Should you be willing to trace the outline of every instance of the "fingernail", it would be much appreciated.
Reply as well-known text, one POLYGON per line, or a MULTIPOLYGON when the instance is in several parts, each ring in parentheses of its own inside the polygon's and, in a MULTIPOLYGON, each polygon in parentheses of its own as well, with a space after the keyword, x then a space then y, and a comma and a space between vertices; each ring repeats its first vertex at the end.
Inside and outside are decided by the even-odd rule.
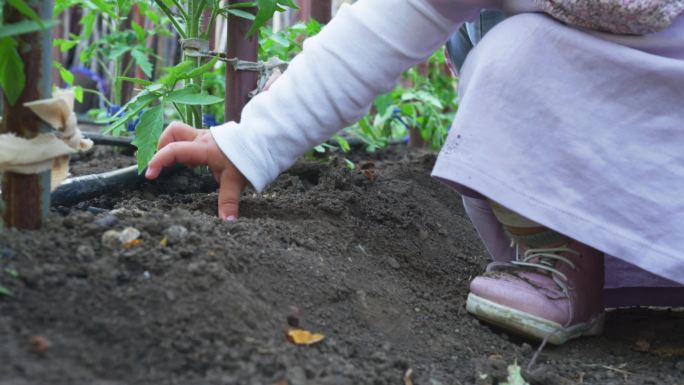
POLYGON ((225 218, 225 221, 232 222, 237 221, 237 217, 232 215, 230 215, 225 218))
POLYGON ((148 168, 145 173, 145 177, 148 178, 151 176, 151 172, 152 173, 150 168, 148 168))

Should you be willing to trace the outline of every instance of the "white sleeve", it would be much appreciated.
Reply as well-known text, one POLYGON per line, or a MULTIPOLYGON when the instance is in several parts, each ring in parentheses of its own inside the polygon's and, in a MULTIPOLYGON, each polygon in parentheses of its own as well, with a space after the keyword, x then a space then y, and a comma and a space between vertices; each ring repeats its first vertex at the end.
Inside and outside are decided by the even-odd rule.
POLYGON ((243 110, 240 123, 232 122, 210 128, 214 138, 223 152, 245 176, 256 190, 260 191, 283 171, 290 167, 303 152, 327 139, 340 129, 360 119, 368 110, 375 96, 392 89, 402 72, 430 56, 459 26, 461 22, 473 18, 481 8, 499 6, 501 0, 360 0, 353 5, 342 8, 333 20, 316 36, 305 41, 303 52, 294 58, 289 68, 270 90, 253 98, 243 110))

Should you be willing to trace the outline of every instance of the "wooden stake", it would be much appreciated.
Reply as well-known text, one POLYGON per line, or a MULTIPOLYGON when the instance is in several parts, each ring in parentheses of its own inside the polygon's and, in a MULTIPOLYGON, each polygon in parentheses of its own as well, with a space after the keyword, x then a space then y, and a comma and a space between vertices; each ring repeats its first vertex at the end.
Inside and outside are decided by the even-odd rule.
MULTIPOLYGON (((236 71, 231 65, 227 65, 226 76, 225 122, 234 121, 239 122, 242 110, 249 100, 249 93, 257 87, 258 73, 250 71, 236 71)), ((247 38, 247 33, 251 26, 252 21, 229 14, 228 21, 227 42, 227 57, 248 61, 257 61, 258 47, 258 32, 247 38)), ((228 4, 247 2, 247 0, 229 0, 228 4)), ((248 11, 253 12, 254 10, 247 9, 248 11)))
MULTIPOLYGON (((47 98, 51 95, 52 78, 51 73, 51 29, 22 35, 16 37, 19 43, 18 51, 24 64, 24 68, 26 75, 26 83, 24 91, 14 106, 10 106, 5 97, 3 97, 4 109, 4 116, 3 131, 13 133, 20 137, 31 138, 49 129, 36 115, 23 105, 23 103, 47 98)), ((2 197, 4 205, 3 219, 6 226, 24 229, 39 229, 47 215, 50 202, 50 170, 39 175, 24 175, 13 173, 4 173, 2 180, 2 197)), ((31 7, 37 12, 43 21, 52 18, 53 0, 29 1, 31 7)), ((5 22, 10 23, 18 22, 25 19, 20 13, 13 9, 5 15, 5 22)))
POLYGON ((331 0, 312 0, 311 9, 311 17, 317 21, 322 24, 326 24, 331 21, 332 13, 332 7, 331 0))
POLYGON ((332 5, 331 0, 301 0, 299 4, 299 19, 302 21, 307 21, 312 18, 322 24, 327 24, 331 20, 332 10, 332 5))

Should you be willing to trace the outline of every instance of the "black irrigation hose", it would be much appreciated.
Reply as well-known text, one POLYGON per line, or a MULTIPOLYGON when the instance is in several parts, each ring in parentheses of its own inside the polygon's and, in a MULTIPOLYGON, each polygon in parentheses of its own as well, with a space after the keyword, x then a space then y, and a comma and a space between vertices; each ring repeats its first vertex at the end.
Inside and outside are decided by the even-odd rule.
POLYGON ((135 148, 132 144, 132 138, 128 137, 119 137, 90 132, 83 132, 82 134, 84 138, 92 140, 94 144, 99 145, 116 146, 120 147, 135 148))
MULTIPOLYGON (((133 139, 129 137, 119 137, 90 132, 83 132, 83 138, 90 139, 97 145, 102 145, 135 148, 135 146, 131 143, 133 139)), ((367 143, 357 138, 347 138, 348 143, 352 149, 361 149, 367 145, 367 143)), ((393 140, 388 144, 393 145, 399 145, 405 142, 401 140, 393 140)), ((328 140, 326 143, 330 145, 337 145, 337 140, 328 140)))
MULTIPOLYGON (((70 178, 65 181, 51 193, 51 206, 71 206, 83 201, 97 197, 109 192, 116 192, 124 189, 133 187, 145 181, 144 172, 138 173, 137 165, 136 165, 113 171, 102 173, 70 178)), ((177 165, 163 170, 160 177, 166 177, 186 167, 181 165, 177 165)))
POLYGON ((109 172, 78 177, 70 178, 65 181, 51 193, 51 206, 70 206, 82 201, 96 197, 106 192, 117 191, 137 185, 145 180, 144 174, 138 174, 137 165, 109 172))
MULTIPOLYGON (((118 170, 66 179, 51 195, 51 206, 72 206, 80 202, 91 199, 109 192, 120 191, 124 189, 133 187, 145 181, 144 172, 139 174, 136 165, 118 170)), ((131 138, 117 137, 88 132, 84 132, 84 137, 91 139, 96 144, 113 146, 132 147, 131 138)), ((356 149, 361 148, 367 145, 362 140, 350 137, 349 142, 351 148, 356 149)), ((184 167, 180 165, 166 169, 162 173, 163 177, 169 175, 184 167)), ((403 144, 403 141, 391 141, 391 145, 403 144)), ((337 143, 331 139, 330 144, 337 143)))

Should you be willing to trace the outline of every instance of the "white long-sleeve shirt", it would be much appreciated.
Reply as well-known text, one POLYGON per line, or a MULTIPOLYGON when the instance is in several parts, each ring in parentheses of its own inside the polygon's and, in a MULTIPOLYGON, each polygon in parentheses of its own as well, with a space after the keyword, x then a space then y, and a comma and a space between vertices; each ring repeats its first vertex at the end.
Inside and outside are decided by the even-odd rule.
POLYGON ((250 182, 256 190, 260 191, 283 171, 290 167, 300 155, 313 146, 324 141, 342 128, 360 119, 369 109, 375 96, 391 90, 405 70, 427 58, 456 31, 462 21, 475 17, 481 8, 498 8, 502 0, 361 0, 351 6, 343 7, 332 21, 316 36, 305 41, 303 52, 294 59, 286 72, 270 89, 251 100, 243 110, 240 123, 232 122, 211 128, 214 138, 221 149, 250 182))

